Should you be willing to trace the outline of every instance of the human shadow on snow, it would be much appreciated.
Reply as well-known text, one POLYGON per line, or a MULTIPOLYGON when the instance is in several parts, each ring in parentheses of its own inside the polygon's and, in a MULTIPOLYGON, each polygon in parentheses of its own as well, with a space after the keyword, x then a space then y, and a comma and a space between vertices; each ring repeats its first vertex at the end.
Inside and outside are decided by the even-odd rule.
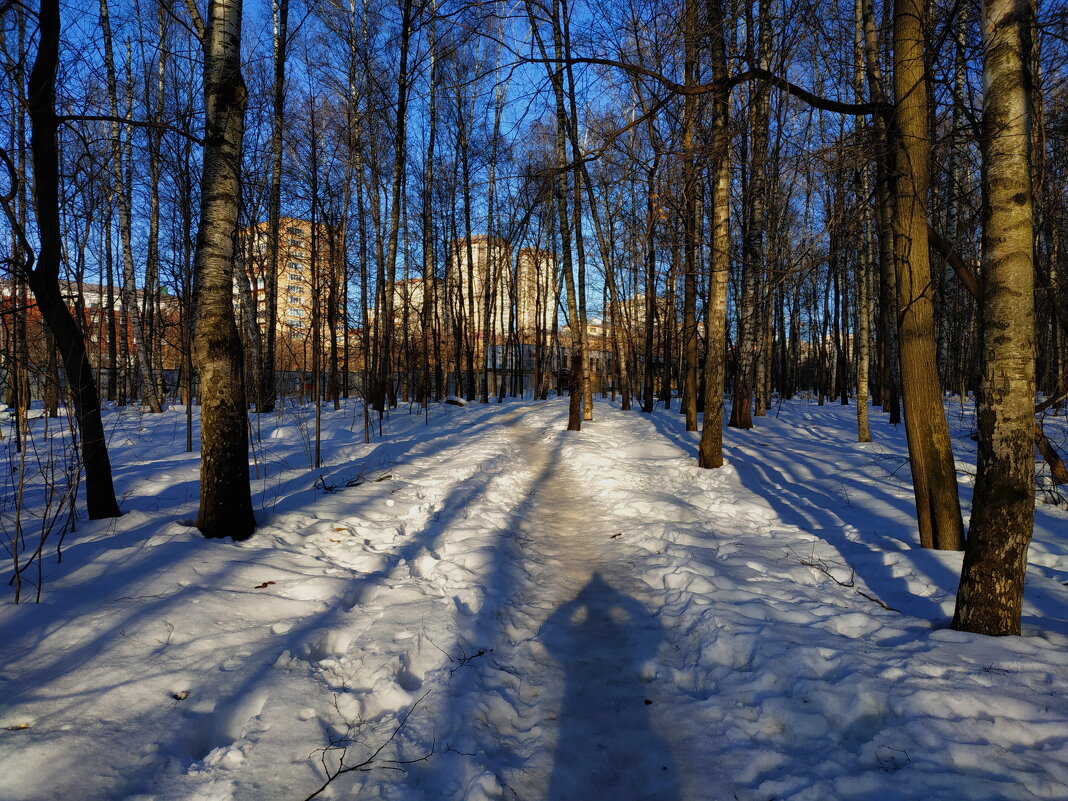
POLYGON ((657 731, 651 714, 654 701, 648 697, 649 687, 640 680, 643 661, 655 659, 663 638, 657 621, 641 602, 609 585, 600 574, 596 572, 573 599, 557 608, 541 627, 541 639, 566 673, 563 698, 557 720, 557 739, 547 801, 589 801, 596 798, 617 801, 671 801, 680 797, 674 753, 657 731))

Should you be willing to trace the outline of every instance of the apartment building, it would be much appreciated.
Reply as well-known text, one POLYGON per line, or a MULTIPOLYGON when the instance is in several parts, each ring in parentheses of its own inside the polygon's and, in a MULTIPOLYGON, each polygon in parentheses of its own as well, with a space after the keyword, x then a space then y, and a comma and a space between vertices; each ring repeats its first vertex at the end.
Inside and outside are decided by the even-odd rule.
POLYGON ((446 315, 449 320, 463 318, 478 340, 484 338, 493 343, 505 341, 512 330, 514 313, 515 330, 520 342, 532 342, 537 329, 550 330, 556 315, 559 296, 555 258, 551 252, 535 248, 523 248, 516 253, 509 242, 501 238, 481 235, 469 239, 458 239, 451 244, 446 271, 446 315))
POLYGON ((345 265, 340 232, 332 227, 317 223, 313 237, 312 222, 298 218, 282 217, 279 226, 277 269, 277 293, 273 309, 268 309, 266 286, 272 263, 268 222, 264 222, 239 231, 239 255, 251 284, 257 322, 262 335, 266 337, 269 315, 273 313, 276 323, 278 369, 305 369, 309 361, 313 313, 317 309, 320 316, 320 328, 324 349, 332 334, 342 336, 346 321, 344 312, 345 290, 345 265))

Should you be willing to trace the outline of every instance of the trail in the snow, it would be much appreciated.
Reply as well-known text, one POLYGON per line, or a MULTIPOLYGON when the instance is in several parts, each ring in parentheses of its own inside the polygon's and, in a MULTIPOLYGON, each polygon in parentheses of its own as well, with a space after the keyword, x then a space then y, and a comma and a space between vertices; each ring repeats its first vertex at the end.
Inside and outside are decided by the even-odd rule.
MULTIPOLYGON (((634 573, 634 560, 624 539, 626 532, 609 528, 610 515, 595 495, 583 490, 585 478, 558 457, 542 432, 517 417, 504 420, 517 463, 525 465, 533 479, 520 523, 514 557, 521 567, 522 583, 499 612, 510 643, 504 646, 525 690, 518 695, 539 699, 530 709, 529 732, 539 732, 541 742, 518 743, 515 774, 500 777, 522 799, 639 801, 643 799, 674 801, 680 797, 675 751, 657 720, 656 661, 663 639, 652 596, 634 573)), ((489 682, 475 691, 494 692, 494 677, 483 671, 489 682)))

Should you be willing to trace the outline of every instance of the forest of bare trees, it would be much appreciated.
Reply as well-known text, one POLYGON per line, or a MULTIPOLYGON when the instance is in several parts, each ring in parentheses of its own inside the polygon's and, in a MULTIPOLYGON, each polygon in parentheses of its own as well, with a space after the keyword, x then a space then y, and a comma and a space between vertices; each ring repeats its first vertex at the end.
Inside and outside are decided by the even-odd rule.
POLYGON ((3 115, 1 377, 19 441, 34 402, 57 414, 69 397, 89 518, 119 515, 101 418, 102 404, 186 407, 191 451, 193 414, 201 415, 200 529, 206 536, 249 537, 256 525, 248 489, 250 434, 258 416, 288 404, 362 399, 365 439, 392 408, 426 406, 453 393, 481 403, 569 394, 569 430, 596 420, 597 395, 619 397, 624 410, 675 406, 700 437, 699 466, 723 465, 722 427, 757 428, 780 400, 800 396, 856 407, 858 440, 869 441, 875 414, 905 425, 921 546, 967 551, 954 625, 986 634, 1016 633, 1038 470, 1045 487, 1068 483, 1063 444, 1047 437, 1042 419, 1065 411, 1068 369, 1068 13, 1060 3, 1022 0, 811 0, 468 3, 454 0, 276 0, 269 7, 232 0, 100 0, 79 9, 45 0, 38 7, 2 1, 3 115), (947 395, 977 399, 979 465, 971 523, 963 519, 944 404, 947 395))

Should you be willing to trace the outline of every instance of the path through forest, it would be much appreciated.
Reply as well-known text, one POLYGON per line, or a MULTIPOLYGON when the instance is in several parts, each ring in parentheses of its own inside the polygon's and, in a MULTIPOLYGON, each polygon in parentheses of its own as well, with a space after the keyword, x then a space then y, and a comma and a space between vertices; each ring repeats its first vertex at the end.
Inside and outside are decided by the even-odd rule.
POLYGON ((527 466, 532 479, 526 507, 519 522, 518 552, 523 578, 512 604, 505 606, 509 647, 523 652, 517 662, 538 667, 537 672, 519 678, 538 687, 541 711, 555 709, 555 727, 548 721, 540 768, 523 774, 526 798, 607 800, 650 799, 672 801, 679 797, 676 750, 670 742, 670 729, 658 725, 652 709, 656 702, 657 655, 664 635, 658 621, 656 600, 634 573, 636 561, 629 557, 625 530, 608 528, 609 513, 575 468, 560 459, 540 429, 529 426, 518 412, 502 420, 513 444, 516 463, 527 466))

